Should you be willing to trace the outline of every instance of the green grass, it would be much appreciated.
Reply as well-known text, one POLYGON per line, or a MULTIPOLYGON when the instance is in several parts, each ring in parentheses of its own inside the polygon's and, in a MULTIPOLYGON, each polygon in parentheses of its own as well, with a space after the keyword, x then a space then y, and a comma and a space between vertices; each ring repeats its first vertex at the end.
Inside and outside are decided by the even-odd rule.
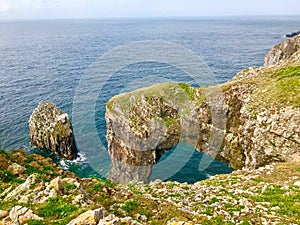
POLYGON ((210 201, 209 203, 210 205, 214 203, 219 202, 219 199, 215 197, 213 197, 210 201))
POLYGON ((195 89, 189 85, 185 83, 180 82, 180 83, 177 84, 185 91, 185 92, 189 98, 189 99, 194 100, 195 100, 195 89))
POLYGON ((0 154, 8 155, 8 153, 4 150, 0 149, 0 154))
POLYGON ((76 185, 74 184, 70 184, 66 182, 64 182, 63 185, 65 190, 68 192, 76 189, 76 185))
POLYGON ((131 111, 136 104, 136 102, 140 100, 142 96, 145 97, 146 102, 152 105, 156 102, 155 98, 164 101, 175 102, 179 105, 185 105, 189 101, 193 101, 195 97, 194 95, 195 91, 194 88, 187 84, 170 82, 171 83, 167 83, 157 84, 147 87, 136 90, 132 92, 122 94, 115 96, 108 101, 106 105, 109 110, 115 113, 119 113, 113 109, 115 105, 119 109, 120 109, 124 112, 131 111))
POLYGON ((300 66, 293 66, 289 67, 280 69, 277 70, 272 77, 277 78, 277 80, 281 80, 287 78, 295 77, 299 77, 300 75, 300 66))
POLYGON ((105 185, 111 188, 113 188, 115 186, 113 182, 112 181, 108 179, 103 179, 105 180, 101 180, 105 183, 105 185))
POLYGON ((272 207, 277 206, 279 207, 278 214, 287 218, 289 218, 289 222, 291 223, 295 223, 300 224, 300 206, 299 202, 300 196, 300 191, 299 189, 295 189, 287 194, 287 190, 283 190, 280 186, 274 186, 266 189, 266 191, 262 194, 261 194, 251 198, 257 202, 270 202, 272 207))
POLYGON ((43 205, 38 208, 37 213, 38 215, 51 220, 52 219, 61 219, 66 218, 73 214, 78 208, 76 206, 69 204, 69 203, 68 199, 65 199, 61 197, 52 197, 54 198, 49 198, 43 205))
POLYGON ((46 225, 46 223, 42 221, 38 220, 30 220, 26 223, 29 225, 46 225))
POLYGON ((29 154, 26 158, 25 163, 30 163, 34 161, 35 161, 34 156, 30 155, 29 154))
POLYGON ((251 178, 250 180, 254 181, 258 183, 263 182, 263 179, 260 177, 256 177, 258 178, 251 178))
POLYGON ((103 187, 104 187, 103 184, 99 183, 98 183, 94 185, 93 188, 95 191, 102 191, 103 187))
POLYGON ((136 200, 132 200, 125 202, 125 203, 121 208, 126 211, 126 212, 130 214, 134 211, 137 211, 140 207, 139 201, 138 203, 136 200))
POLYGON ((0 180, 7 183, 11 182, 17 184, 18 184, 25 182, 21 179, 20 179, 14 175, 11 171, 7 170, 0 170, 0 180))
POLYGON ((257 80, 258 85, 259 89, 255 96, 253 100, 256 101, 256 105, 268 106, 272 105, 283 106, 281 105, 287 106, 300 107, 300 66, 289 66, 291 67, 283 68, 279 69, 274 72, 268 72, 269 76, 264 77, 260 80, 257 80))

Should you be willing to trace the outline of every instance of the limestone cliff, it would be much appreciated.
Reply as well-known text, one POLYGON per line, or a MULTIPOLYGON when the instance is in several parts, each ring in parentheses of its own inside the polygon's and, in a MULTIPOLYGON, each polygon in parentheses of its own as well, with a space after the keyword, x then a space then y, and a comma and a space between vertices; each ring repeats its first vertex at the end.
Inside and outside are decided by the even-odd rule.
POLYGON ((279 64, 287 60, 288 59, 295 53, 300 49, 300 35, 298 35, 291 38, 284 41, 284 42, 277 45, 273 46, 269 53, 267 54, 265 58, 265 62, 264 66, 273 66, 277 64, 279 64))
POLYGON ((149 165, 157 162, 163 152, 169 149, 180 141, 188 143, 198 150, 229 164, 233 169, 246 168, 255 168, 276 161, 285 162, 297 157, 300 153, 300 54, 299 45, 300 35, 272 48, 266 57, 266 67, 258 68, 250 68, 240 72, 232 80, 217 87, 201 87, 197 89, 185 84, 168 83, 156 85, 112 98, 107 104, 106 118, 108 131, 107 135, 109 152, 113 159, 131 165, 149 165), (221 89, 223 94, 223 101, 217 104, 212 104, 210 99, 214 98, 215 89, 221 89), (224 138, 219 147, 217 143, 224 138), (225 126, 221 125, 225 120, 225 126), (214 121, 216 117, 220 120, 214 121))
POLYGON ((68 114, 64 112, 51 102, 41 102, 38 106, 33 112, 29 120, 30 136, 31 144, 42 150, 48 151, 60 157, 68 159, 73 159, 77 157, 77 150, 74 137, 71 123, 68 114))

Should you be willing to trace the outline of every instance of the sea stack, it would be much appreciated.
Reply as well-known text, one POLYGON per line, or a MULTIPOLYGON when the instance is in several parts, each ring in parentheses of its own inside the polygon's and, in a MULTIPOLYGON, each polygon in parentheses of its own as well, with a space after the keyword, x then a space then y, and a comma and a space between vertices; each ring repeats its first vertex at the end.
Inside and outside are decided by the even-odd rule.
POLYGON ((47 151, 52 153, 61 158, 67 159, 71 160, 76 158, 78 152, 73 134, 73 130, 68 114, 63 111, 54 104, 50 102, 41 102, 38 106, 33 112, 29 119, 29 123, 30 135, 31 144, 39 149, 47 151))

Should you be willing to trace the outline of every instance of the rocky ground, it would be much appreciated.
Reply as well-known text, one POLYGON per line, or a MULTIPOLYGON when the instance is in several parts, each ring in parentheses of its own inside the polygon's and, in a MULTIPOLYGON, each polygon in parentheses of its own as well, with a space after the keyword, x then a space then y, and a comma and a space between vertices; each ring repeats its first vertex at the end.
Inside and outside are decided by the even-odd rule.
POLYGON ((127 185, 119 185, 107 180, 103 180, 96 178, 87 178, 81 179, 55 165, 50 158, 45 158, 37 154, 26 155, 25 150, 21 150, 8 153, 0 151, 0 224, 26 224, 30 225, 39 224, 300 224, 300 160, 287 163, 275 163, 251 171, 239 170, 227 175, 217 175, 206 180, 191 184, 172 182, 163 182, 159 180, 147 184, 132 182, 127 185))

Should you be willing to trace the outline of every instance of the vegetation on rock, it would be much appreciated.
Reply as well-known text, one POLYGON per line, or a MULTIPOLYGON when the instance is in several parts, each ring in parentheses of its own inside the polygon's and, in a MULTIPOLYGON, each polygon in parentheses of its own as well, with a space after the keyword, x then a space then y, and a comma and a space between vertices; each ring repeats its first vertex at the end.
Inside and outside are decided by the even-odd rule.
MULTIPOLYGON (((138 182, 132 182, 127 185, 115 184, 110 181, 96 178, 86 178, 80 179, 73 174, 58 167, 48 158, 37 155, 26 155, 24 151, 15 151, 10 153, 0 153, 6 155, 8 164, 16 163, 24 167, 29 164, 38 166, 48 166, 54 174, 36 174, 37 177, 42 177, 31 188, 38 195, 45 195, 44 191, 49 183, 58 184, 55 188, 56 195, 48 198, 44 201, 36 202, 31 199, 26 202, 19 202, 13 199, 5 200, 7 196, 27 180, 32 174, 25 172, 7 180, 5 176, 0 178, 0 212, 9 212, 16 206, 25 207, 33 212, 36 218, 43 218, 38 220, 33 219, 27 220, 23 218, 29 225, 40 224, 67 224, 89 210, 103 209, 103 215, 96 220, 100 224, 107 224, 111 221, 123 221, 123 224, 179 224, 179 220, 187 224, 259 224, 263 223, 300 224, 300 206, 298 201, 300 197, 300 163, 296 162, 272 164, 252 171, 239 170, 227 175, 218 175, 205 180, 192 184, 173 182, 163 182, 159 180, 145 184, 138 182), (78 197, 84 193, 83 199, 78 197), (57 178, 56 172, 62 178, 57 178), (63 181, 60 187, 59 179, 63 181), (49 180, 44 182, 45 176, 49 180), (21 154, 22 158, 16 156, 21 154)), ((8 224, 12 222, 9 213, 3 213, 4 217, 0 218, 0 224, 8 224)), ((1 169, 2 174, 6 169, 1 169)))

